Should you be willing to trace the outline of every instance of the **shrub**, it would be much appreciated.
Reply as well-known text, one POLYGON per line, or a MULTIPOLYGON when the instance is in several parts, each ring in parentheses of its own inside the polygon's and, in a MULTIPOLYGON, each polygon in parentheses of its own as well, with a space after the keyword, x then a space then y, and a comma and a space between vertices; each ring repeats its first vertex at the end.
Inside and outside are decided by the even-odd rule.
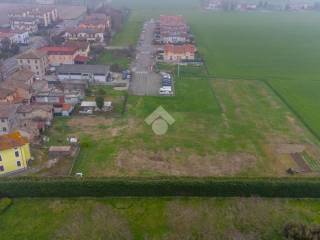
POLYGON ((252 196, 269 197, 287 197, 298 198, 307 197, 320 198, 320 179, 317 178, 304 180, 292 178, 282 178, 278 179, 266 178, 205 178, 171 177, 149 178, 85 178, 81 179, 71 178, 29 178, 13 178, 0 180, 0 196, 17 197, 75 197, 90 196, 94 197, 115 196, 141 196, 145 197, 152 196, 193 196, 228 197, 248 197, 252 196))

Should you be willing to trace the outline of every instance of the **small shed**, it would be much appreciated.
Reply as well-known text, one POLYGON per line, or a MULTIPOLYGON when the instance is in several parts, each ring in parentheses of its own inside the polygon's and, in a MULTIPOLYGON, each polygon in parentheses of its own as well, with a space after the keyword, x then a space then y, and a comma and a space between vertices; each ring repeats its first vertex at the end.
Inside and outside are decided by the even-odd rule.
POLYGON ((68 157, 72 155, 72 147, 70 146, 51 146, 49 149, 48 156, 49 154, 49 159, 63 157, 68 157))

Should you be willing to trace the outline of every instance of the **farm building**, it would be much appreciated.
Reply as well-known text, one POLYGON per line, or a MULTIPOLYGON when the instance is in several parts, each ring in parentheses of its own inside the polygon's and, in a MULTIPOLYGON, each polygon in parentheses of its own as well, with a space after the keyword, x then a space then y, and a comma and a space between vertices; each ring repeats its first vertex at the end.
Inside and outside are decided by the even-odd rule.
POLYGON ((72 80, 86 80, 90 83, 102 83, 102 84, 110 81, 111 80, 111 76, 110 69, 108 66, 104 65, 84 65, 71 64, 67 65, 62 65, 57 67, 56 69, 56 73, 59 80, 63 82, 65 81, 72 80))

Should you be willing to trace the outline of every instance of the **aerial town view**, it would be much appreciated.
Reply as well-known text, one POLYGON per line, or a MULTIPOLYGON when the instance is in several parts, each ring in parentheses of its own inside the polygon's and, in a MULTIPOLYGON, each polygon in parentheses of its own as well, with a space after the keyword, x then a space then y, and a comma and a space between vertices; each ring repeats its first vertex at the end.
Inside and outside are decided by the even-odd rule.
POLYGON ((277 239, 302 240, 320 239, 320 64, 320 1, 313 0, 36 0, 0 0, 0 239, 61 239, 208 240, 214 239, 237 240, 277 239))

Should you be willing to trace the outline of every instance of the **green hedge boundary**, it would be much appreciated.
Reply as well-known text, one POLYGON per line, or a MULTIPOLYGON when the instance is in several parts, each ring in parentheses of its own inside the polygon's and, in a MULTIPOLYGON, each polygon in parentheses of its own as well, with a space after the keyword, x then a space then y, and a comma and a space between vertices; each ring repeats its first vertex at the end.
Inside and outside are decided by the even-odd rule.
POLYGON ((250 197, 255 196, 259 197, 282 198, 320 198, 320 178, 309 178, 307 179, 295 178, 203 178, 163 177, 164 178, 61 178, 6 178, 0 179, 0 197, 10 197, 14 198, 25 197, 156 197, 179 196, 218 197, 250 197))

